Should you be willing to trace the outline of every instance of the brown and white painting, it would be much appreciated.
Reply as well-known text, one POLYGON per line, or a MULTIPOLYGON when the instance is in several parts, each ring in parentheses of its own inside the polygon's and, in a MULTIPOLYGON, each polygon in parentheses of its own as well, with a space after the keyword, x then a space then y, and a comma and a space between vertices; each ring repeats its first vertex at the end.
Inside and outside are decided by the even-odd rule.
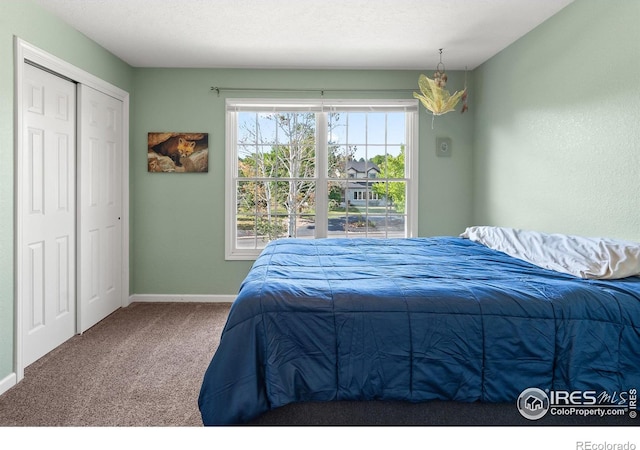
POLYGON ((148 172, 208 172, 208 133, 155 132, 148 132, 148 172))

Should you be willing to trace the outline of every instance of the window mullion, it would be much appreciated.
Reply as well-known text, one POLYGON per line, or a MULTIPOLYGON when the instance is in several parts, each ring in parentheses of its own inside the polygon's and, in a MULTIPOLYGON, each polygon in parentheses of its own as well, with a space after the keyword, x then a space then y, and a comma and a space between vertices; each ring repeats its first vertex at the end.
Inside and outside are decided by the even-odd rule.
POLYGON ((226 213, 225 228, 225 233, 227 237, 234 237, 231 239, 227 238, 225 244, 226 257, 230 257, 236 249, 237 223, 237 184, 238 166, 237 162, 238 158, 237 151, 237 121, 236 112, 226 112, 226 144, 226 157, 227 161, 225 175, 225 188, 229 194, 225 198, 225 209, 226 213))
POLYGON ((406 141, 405 148, 405 177, 407 178, 406 185, 406 206, 405 210, 406 218, 405 224, 407 237, 415 237, 418 233, 418 163, 418 138, 419 134, 418 121, 419 116, 417 112, 409 112, 405 114, 406 119, 405 130, 406 141))
POLYGON ((315 179, 316 183, 315 190, 315 220, 316 238, 323 238, 327 237, 328 231, 328 167, 328 113, 326 112, 316 113, 316 168, 315 179))

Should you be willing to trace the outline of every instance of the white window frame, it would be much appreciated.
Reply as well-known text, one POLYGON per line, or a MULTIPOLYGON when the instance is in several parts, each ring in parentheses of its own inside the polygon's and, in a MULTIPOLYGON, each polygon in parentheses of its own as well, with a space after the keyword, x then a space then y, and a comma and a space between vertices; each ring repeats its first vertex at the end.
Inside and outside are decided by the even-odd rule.
POLYGON ((327 156, 328 144, 327 140, 328 114, 332 112, 366 111, 375 112, 404 110, 406 114, 405 129, 406 136, 405 151, 406 182, 407 186, 405 233, 406 237, 416 237, 418 228, 418 167, 419 117, 417 100, 334 100, 294 99, 226 99, 225 180, 225 260, 255 260, 263 249, 241 249, 236 247, 236 217, 237 199, 236 184, 238 171, 237 140, 237 111, 258 111, 273 112, 282 109, 316 113, 316 186, 316 238, 327 238, 327 229, 317 224, 327 224, 328 202, 327 182, 321 182, 327 178, 327 156))

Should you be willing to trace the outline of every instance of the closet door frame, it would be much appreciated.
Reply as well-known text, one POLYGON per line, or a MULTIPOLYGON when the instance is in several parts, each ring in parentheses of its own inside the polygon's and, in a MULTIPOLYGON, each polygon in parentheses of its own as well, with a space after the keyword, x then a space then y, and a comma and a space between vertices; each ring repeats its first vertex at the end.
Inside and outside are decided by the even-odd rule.
MULTIPOLYGON (((14 197, 15 201, 14 212, 14 374, 16 383, 24 379, 23 341, 23 294, 21 286, 22 256, 18 251, 18 243, 22 241, 21 221, 22 207, 24 200, 20 184, 21 162, 25 144, 23 140, 23 65, 25 60, 32 62, 44 69, 56 73, 76 82, 93 88, 121 101, 123 105, 122 180, 122 254, 121 269, 122 281, 121 292, 122 308, 130 304, 129 293, 129 108, 130 98, 129 93, 57 57, 34 46, 15 36, 14 41, 14 147, 14 197)), ((81 267, 80 261, 77 259, 76 278, 78 280, 81 267)), ((76 213, 79 217, 81 205, 77 204, 76 213)), ((76 332, 81 329, 78 316, 76 332)), ((76 295, 76 306, 80 297, 76 295)), ((82 112, 77 111, 78 118, 82 112)), ((77 228, 76 235, 81 232, 77 228)))

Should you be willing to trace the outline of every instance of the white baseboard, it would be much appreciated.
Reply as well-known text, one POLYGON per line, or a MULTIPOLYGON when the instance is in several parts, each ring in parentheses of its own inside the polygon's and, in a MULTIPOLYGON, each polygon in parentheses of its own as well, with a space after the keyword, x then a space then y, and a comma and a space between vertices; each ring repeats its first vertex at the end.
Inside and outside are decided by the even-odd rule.
POLYGON ((237 295, 183 295, 161 294, 135 294, 129 297, 129 303, 138 302, 152 302, 156 303, 171 302, 178 302, 187 303, 191 302, 208 303, 232 303, 235 299, 237 295))
POLYGON ((0 380, 0 395, 7 391, 11 388, 16 385, 17 380, 16 373, 12 373, 7 376, 4 379, 0 380))

